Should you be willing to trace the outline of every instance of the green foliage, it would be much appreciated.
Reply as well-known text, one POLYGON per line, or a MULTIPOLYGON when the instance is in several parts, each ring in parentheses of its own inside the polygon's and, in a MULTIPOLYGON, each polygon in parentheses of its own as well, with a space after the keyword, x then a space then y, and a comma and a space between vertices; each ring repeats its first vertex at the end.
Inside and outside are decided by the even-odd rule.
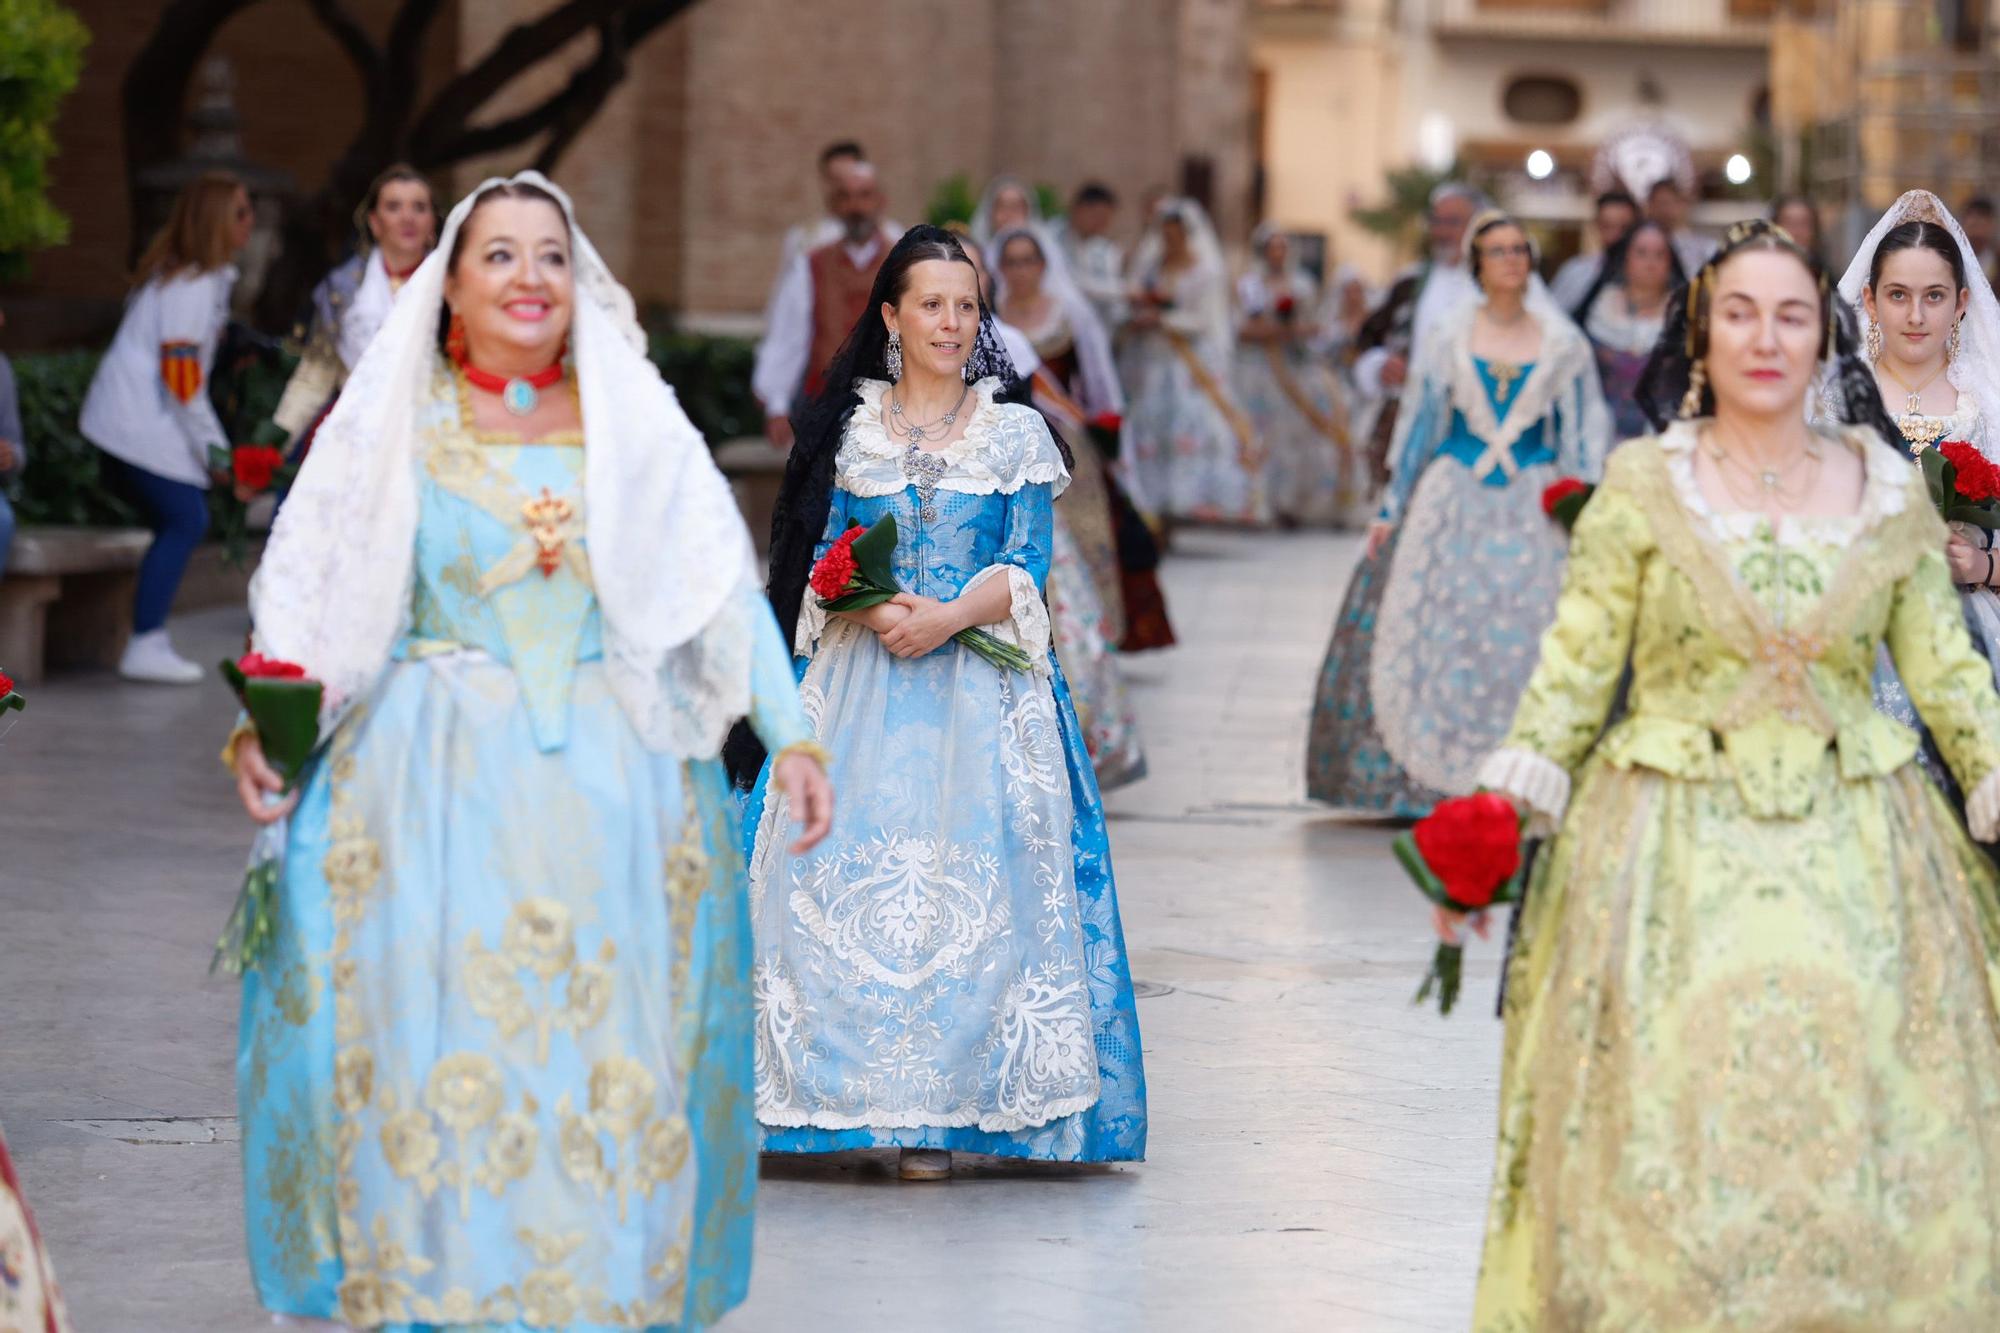
POLYGON ((95 526, 135 526, 140 522, 134 510, 107 489, 101 470, 103 455, 81 435, 77 425, 83 400, 101 354, 92 350, 20 357, 13 362, 19 394, 28 464, 8 485, 8 496, 20 523, 95 526))
POLYGON ((942 227, 952 222, 969 223, 977 207, 978 199, 966 174, 960 173, 943 180, 933 190, 926 212, 926 220, 932 225, 942 227))
POLYGON ((90 33, 73 13, 51 0, 0 0, 0 278, 19 277, 25 269, 26 253, 65 242, 68 235, 68 220, 47 201, 47 162, 56 149, 51 127, 61 103, 77 83, 90 33))
POLYGON ((1044 182, 1039 182, 1034 186, 1039 214, 1044 220, 1053 220, 1064 215, 1066 207, 1065 201, 1061 193, 1053 186, 1044 182))
POLYGON ((1388 199, 1379 206, 1354 208, 1349 212, 1354 221, 1368 231, 1400 243, 1408 243, 1416 238, 1427 215, 1429 196, 1441 183, 1464 178, 1461 167, 1455 163, 1441 173, 1417 166, 1391 170, 1386 177, 1388 199))
POLYGON ((749 385, 756 345, 748 339, 680 331, 658 315, 648 321, 648 353, 664 378, 674 389, 682 407, 712 447, 736 437, 762 435, 764 415, 749 385))

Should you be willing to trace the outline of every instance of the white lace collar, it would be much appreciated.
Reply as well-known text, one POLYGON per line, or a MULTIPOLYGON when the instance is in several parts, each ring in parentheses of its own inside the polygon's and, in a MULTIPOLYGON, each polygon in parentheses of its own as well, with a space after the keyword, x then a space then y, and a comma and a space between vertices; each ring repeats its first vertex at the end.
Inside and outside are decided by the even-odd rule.
POLYGON ((1489 454, 1506 451, 1532 426, 1543 419, 1552 409, 1558 394, 1574 381, 1581 368, 1582 338, 1567 321, 1534 311, 1543 340, 1530 369, 1512 394, 1501 415, 1495 408, 1470 346, 1474 320, 1463 318, 1450 336, 1448 372, 1453 405, 1462 413, 1471 432, 1489 448, 1489 454))
MULTIPOLYGON (((1865 476, 1863 497, 1856 513, 1845 515, 1781 515, 1776 535, 1782 541, 1787 535, 1822 544, 1841 544, 1904 510, 1909 500, 1910 465, 1866 426, 1815 426, 1821 436, 1860 450, 1865 476)), ((1760 511, 1719 512, 1702 492, 1693 469, 1700 428, 1707 419, 1673 421, 1657 440, 1680 502, 1712 535, 1724 541, 1754 538, 1770 520, 1760 511)))
MULTIPOLYGON (((1012 494, 1027 484, 1049 484, 1059 496, 1070 479, 1061 454, 1041 415, 1029 406, 996 402, 1001 382, 990 376, 973 386, 973 404, 962 438, 933 453, 945 465, 937 489, 972 495, 1012 494)), ((861 380, 857 386, 858 402, 849 419, 837 460, 837 483, 855 497, 876 498, 900 493, 913 482, 901 467, 908 445, 890 434, 884 422, 884 399, 889 386, 885 381, 861 380)))

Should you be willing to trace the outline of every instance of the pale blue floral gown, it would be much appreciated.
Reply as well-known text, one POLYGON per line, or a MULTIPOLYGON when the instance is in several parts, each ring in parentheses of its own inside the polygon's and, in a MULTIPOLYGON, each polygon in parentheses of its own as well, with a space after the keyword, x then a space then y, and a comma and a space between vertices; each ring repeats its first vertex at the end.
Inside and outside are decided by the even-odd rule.
POLYGON ((882 427, 883 383, 865 382, 840 452, 822 551, 846 528, 895 515, 900 535, 894 570, 903 588, 947 601, 984 578, 1005 578, 1012 590, 1010 618, 988 630, 1023 646, 1037 662, 1033 673, 1003 671, 951 641, 919 659, 895 658, 872 631, 824 615, 809 590, 796 635, 800 691, 839 796, 832 833, 812 854, 794 857, 784 845, 783 797, 768 801, 768 766, 749 800, 756 1003, 757 1112, 770 1153, 912 1146, 1061 1161, 1140 1159, 1147 1125, 1140 1041, 1098 788, 1061 670, 1050 655, 1043 591, 1051 556, 1054 497, 1068 477, 1045 423, 1030 407, 995 403, 996 381, 984 380, 963 441, 928 456, 935 486, 882 427))
MULTIPOLYGON (((584 535, 581 440, 518 445, 473 438, 447 380, 439 379, 418 441, 424 468, 410 632, 378 686, 340 725, 292 820, 275 945, 245 981, 238 1057, 249 1243, 258 1296, 269 1309, 395 1329, 700 1330, 745 1296, 750 1252, 757 1130, 750 1109, 749 933, 736 812, 719 760, 683 761, 644 749, 607 684, 584 535), (549 530, 534 538, 523 510, 540 500, 549 530)), ((754 622, 753 724, 775 752, 810 735, 769 608, 748 584, 728 612, 754 622)))

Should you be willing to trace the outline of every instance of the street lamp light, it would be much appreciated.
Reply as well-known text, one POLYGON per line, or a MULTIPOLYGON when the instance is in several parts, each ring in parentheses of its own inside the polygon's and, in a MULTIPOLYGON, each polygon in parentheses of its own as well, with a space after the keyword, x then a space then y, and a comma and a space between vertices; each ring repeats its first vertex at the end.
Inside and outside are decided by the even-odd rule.
POLYGON ((1545 150, 1535 149, 1526 158, 1526 170, 1531 179, 1538 181, 1547 180, 1554 172, 1556 164, 1551 154, 1545 150))
POLYGON ((1740 153, 1731 156, 1725 166, 1725 175, 1730 184, 1740 186, 1748 183, 1754 175, 1752 165, 1746 156, 1740 153))

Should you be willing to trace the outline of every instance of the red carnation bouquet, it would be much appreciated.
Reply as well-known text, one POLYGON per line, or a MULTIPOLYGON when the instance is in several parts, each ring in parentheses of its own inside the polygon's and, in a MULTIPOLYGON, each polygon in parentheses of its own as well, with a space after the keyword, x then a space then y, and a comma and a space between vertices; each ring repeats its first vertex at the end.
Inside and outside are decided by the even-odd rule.
POLYGON ((7 712, 25 710, 26 704, 25 698, 16 689, 13 679, 0 671, 0 715, 7 712))
POLYGON ((254 499, 290 484, 299 467, 286 461, 283 447, 285 431, 268 422, 256 432, 252 441, 229 448, 209 446, 209 470, 218 478, 227 477, 230 485, 213 488, 210 495, 212 516, 228 562, 240 569, 247 564, 249 541, 249 506, 254 499))
MULTIPOLYGON (((287 793, 295 787, 318 747, 319 717, 325 690, 298 665, 250 652, 233 662, 224 660, 220 669, 254 727, 267 762, 284 778, 287 793)), ((210 968, 238 975, 254 965, 274 936, 275 893, 281 875, 285 836, 285 820, 261 827, 253 847, 242 888, 218 943, 210 968)))
MULTIPOLYGON (((886 515, 865 531, 858 523, 848 529, 813 566, 808 583, 828 612, 853 612, 886 603, 901 591, 893 573, 893 555, 899 538, 894 515, 886 515)), ((981 629, 966 629, 953 635, 955 641, 999 668, 1024 672, 1032 670, 1032 660, 1020 649, 981 629)))
POLYGON ((1975 445, 1965 441, 1946 441, 1922 450, 1918 457, 1934 505, 1945 520, 1968 523, 1989 531, 2000 529, 2000 469, 1984 457, 1975 445))
MULTIPOLYGON (((1490 792, 1440 801, 1431 814, 1393 842, 1394 854, 1418 887, 1435 905, 1460 913, 1479 913, 1494 906, 1520 901, 1524 821, 1506 797, 1490 792)), ((1463 946, 1441 943, 1414 1002, 1421 1004, 1437 991, 1441 1014, 1450 1014, 1461 988, 1463 946)))
POLYGON ((1295 298, 1288 294, 1279 297, 1275 303, 1275 316, 1279 321, 1289 323, 1295 318, 1297 306, 1295 298))
POLYGON ((1543 491, 1541 502, 1544 513, 1562 525, 1566 531, 1572 531, 1583 508, 1595 491, 1594 486, 1575 477, 1563 477, 1552 483, 1543 491))

